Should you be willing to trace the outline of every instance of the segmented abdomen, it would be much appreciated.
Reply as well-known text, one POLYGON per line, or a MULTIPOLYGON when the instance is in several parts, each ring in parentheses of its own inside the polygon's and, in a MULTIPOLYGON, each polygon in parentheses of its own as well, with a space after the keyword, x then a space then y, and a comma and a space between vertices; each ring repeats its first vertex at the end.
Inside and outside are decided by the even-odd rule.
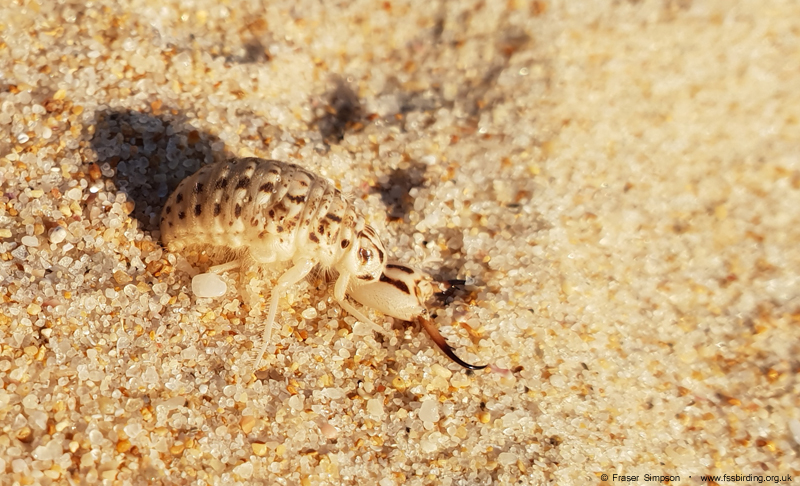
POLYGON ((313 255, 314 259, 326 266, 332 266, 352 241, 354 230, 358 231, 364 223, 340 192, 329 181, 293 164, 255 158, 237 160, 210 164, 183 180, 169 198, 162 212, 161 226, 162 240, 173 252, 194 245, 223 246, 234 250, 246 248, 256 261, 263 263, 290 260, 299 254, 313 255))

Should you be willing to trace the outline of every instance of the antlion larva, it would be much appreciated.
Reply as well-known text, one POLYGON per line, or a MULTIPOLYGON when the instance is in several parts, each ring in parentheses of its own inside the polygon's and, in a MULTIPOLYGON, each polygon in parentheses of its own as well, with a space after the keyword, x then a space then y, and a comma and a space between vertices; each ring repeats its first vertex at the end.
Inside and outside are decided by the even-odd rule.
POLYGON ((418 320, 445 354, 460 365, 470 369, 485 368, 467 363, 457 357, 433 324, 424 304, 434 291, 427 275, 397 263, 388 263, 386 252, 378 236, 354 207, 331 182, 294 164, 255 158, 246 158, 207 165, 182 181, 166 201, 161 218, 162 241, 173 253, 189 247, 222 247, 233 251, 238 256, 231 262, 212 268, 213 273, 236 268, 245 257, 260 265, 291 263, 290 267, 281 275, 271 293, 262 346, 256 361, 258 367, 269 343, 280 296, 292 285, 305 278, 314 267, 338 271, 338 276, 334 288, 334 298, 346 311, 378 332, 387 333, 348 302, 346 296, 392 317, 407 321, 418 320))

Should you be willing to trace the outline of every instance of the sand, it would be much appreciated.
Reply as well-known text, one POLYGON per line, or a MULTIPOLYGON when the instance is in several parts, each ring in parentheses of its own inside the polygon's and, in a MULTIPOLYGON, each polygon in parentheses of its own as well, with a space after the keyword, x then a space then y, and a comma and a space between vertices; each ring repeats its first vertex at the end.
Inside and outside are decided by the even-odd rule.
POLYGON ((800 5, 790 1, 500 2, 141 1, 99 2, 19 1, 0 5, 0 484, 374 484, 380 485, 601 484, 654 483, 670 475, 672 484, 705 484, 700 475, 740 475, 717 484, 744 484, 800 476, 800 223, 800 30, 800 5), (419 327, 371 313, 394 337, 372 334, 337 306, 330 281, 318 275, 293 288, 284 298, 265 367, 253 370, 272 273, 248 269, 223 273, 229 291, 219 298, 197 298, 191 291, 191 276, 215 263, 202 254, 170 254, 159 245, 158 212, 178 181, 211 161, 248 156, 292 161, 336 182, 375 228, 394 258, 427 271, 440 281, 466 281, 430 304, 439 328, 463 359, 491 367, 469 373, 443 356, 419 327))

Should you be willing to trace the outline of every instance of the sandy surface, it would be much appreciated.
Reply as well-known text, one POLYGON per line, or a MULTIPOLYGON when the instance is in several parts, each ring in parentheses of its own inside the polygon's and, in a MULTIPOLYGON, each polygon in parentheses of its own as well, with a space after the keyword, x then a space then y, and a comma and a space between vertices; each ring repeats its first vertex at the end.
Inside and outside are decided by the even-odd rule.
POLYGON ((722 484, 742 484, 773 476, 800 476, 800 245, 800 35, 797 2, 652 1, 630 2, 372 2, 157 0, 107 2, 17 0, 0 5, 0 482, 4 484, 337 484, 421 485, 598 484, 618 476, 673 476, 672 484, 701 484, 701 474, 760 475, 722 484), (254 372, 250 365, 259 345, 264 299, 244 302, 242 281, 268 294, 270 272, 225 273, 229 292, 217 299, 194 298, 190 275, 209 266, 202 255, 174 255, 160 249, 157 219, 165 198, 178 181, 207 162, 248 155, 295 162, 340 184, 398 259, 444 279, 466 279, 468 284, 431 305, 440 327, 462 358, 494 366, 469 374, 442 355, 421 330, 372 313, 395 338, 363 333, 332 299, 330 284, 318 277, 298 285, 283 299, 266 366, 254 372))

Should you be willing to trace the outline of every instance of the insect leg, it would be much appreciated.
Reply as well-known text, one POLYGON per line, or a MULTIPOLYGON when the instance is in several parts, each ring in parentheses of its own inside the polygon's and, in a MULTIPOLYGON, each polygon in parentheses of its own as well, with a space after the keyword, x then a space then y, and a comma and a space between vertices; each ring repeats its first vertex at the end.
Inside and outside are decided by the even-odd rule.
POLYGON ((238 260, 234 260, 223 264, 216 265, 209 268, 208 273, 214 273, 219 274, 231 270, 238 268, 242 263, 238 260))
POLYGON ((272 290, 272 292, 267 320, 265 326, 263 337, 263 343, 255 363, 255 368, 258 369, 269 344, 271 338, 271 334, 277 311, 280 296, 290 287, 306 277, 316 264, 316 262, 310 259, 301 259, 294 262, 294 266, 287 270, 279 279, 276 286, 272 290))
POLYGON ((376 324, 353 306, 346 300, 346 292, 349 280, 349 274, 341 273, 335 285, 334 296, 337 301, 342 308, 354 317, 369 327, 374 331, 389 337, 393 337, 392 333, 385 330, 380 326, 376 324))

